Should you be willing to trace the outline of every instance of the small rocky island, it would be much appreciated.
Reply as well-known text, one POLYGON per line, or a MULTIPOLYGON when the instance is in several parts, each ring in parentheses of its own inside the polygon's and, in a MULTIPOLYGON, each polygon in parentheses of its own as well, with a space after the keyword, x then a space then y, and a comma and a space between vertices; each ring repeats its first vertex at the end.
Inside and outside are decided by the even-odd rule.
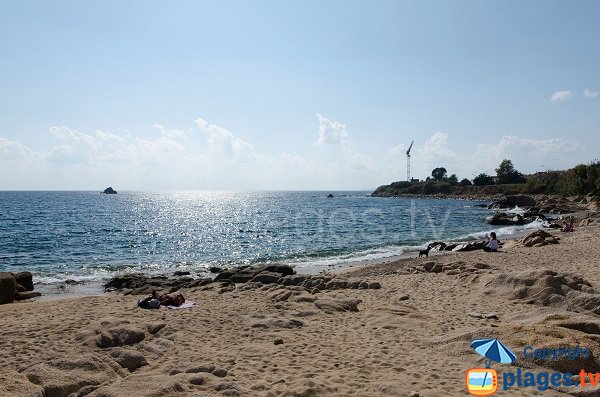
POLYGON ((117 190, 116 192, 112 187, 109 187, 107 188, 101 193, 106 194, 117 194, 117 190))

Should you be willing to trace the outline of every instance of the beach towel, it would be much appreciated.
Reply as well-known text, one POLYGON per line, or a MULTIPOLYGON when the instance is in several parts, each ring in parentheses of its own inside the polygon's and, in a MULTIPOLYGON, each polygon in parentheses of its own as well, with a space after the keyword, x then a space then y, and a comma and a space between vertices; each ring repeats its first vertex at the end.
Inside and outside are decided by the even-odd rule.
POLYGON ((187 301, 185 302, 179 306, 164 306, 167 307, 169 309, 178 309, 191 308, 196 306, 196 303, 192 301, 187 301))

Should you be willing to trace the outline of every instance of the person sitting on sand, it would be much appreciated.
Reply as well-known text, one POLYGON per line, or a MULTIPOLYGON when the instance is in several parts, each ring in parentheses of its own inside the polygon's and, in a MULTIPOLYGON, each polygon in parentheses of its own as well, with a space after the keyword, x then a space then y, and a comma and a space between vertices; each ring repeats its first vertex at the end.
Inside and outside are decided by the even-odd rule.
POLYGON ((496 233, 492 231, 488 237, 488 241, 487 245, 482 249, 486 252, 497 252, 499 245, 499 240, 497 240, 496 233))
POLYGON ((574 217, 570 216, 572 217, 568 217, 564 224, 564 225, 562 229, 563 232, 574 232, 574 217))

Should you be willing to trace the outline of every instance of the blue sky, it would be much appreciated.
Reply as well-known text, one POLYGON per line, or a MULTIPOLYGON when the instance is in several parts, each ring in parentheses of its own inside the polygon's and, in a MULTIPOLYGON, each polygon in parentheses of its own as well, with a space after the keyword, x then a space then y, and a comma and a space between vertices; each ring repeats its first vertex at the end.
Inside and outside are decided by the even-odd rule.
POLYGON ((372 1, 196 1, 160 2, 0 1, 0 189, 98 189, 110 185, 123 189, 368 189, 406 177, 405 147, 414 139, 412 174, 422 179, 439 165, 462 178, 481 171, 492 173, 502 158, 510 158, 522 172, 564 168, 598 158, 596 139, 600 122, 600 51, 599 2, 589 1, 461 1, 372 1))

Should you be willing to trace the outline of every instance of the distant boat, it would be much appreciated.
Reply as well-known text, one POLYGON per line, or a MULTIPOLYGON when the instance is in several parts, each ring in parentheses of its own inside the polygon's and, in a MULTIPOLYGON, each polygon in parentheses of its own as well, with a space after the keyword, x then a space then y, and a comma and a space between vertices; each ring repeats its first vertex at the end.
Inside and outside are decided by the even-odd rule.
POLYGON ((100 193, 105 194, 117 194, 117 190, 116 192, 112 187, 110 187, 106 188, 103 192, 100 193))

